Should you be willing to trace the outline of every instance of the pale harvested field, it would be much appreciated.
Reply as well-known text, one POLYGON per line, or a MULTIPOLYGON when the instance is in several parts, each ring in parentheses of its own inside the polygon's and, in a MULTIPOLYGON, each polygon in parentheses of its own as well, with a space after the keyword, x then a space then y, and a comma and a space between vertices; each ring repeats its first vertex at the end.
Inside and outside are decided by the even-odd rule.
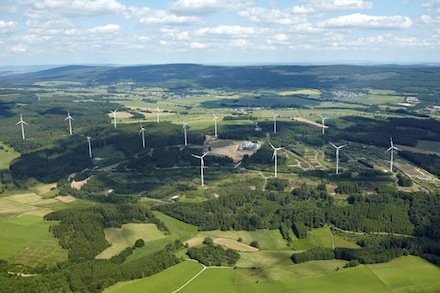
MULTIPOLYGON (((306 123, 317 127, 322 128, 322 124, 316 122, 302 117, 293 117, 292 119, 295 121, 306 123)), ((328 126, 324 126, 324 128, 328 128, 328 126)))
POLYGON ((225 238, 218 238, 214 240, 214 243, 218 244, 225 247, 241 252, 252 252, 260 250, 256 248, 241 242, 239 242, 236 240, 225 238))
POLYGON ((407 151, 416 153, 425 154, 433 154, 439 156, 440 156, 440 154, 439 152, 424 150, 418 148, 401 145, 394 145, 403 151, 407 151))
MULTIPOLYGON (((116 112, 116 118, 124 119, 131 118, 133 115, 131 113, 125 112, 116 112)), ((111 118, 113 118, 113 113, 110 113, 109 111, 108 116, 111 118)))
POLYGON ((55 183, 51 184, 45 184, 41 185, 37 188, 38 192, 38 194, 44 194, 50 192, 52 188, 56 187, 58 185, 55 183))
POLYGON ((13 195, 8 197, 9 199, 18 203, 34 205, 39 205, 52 204, 58 202, 54 199, 44 199, 42 198, 38 195, 34 193, 25 193, 27 194, 23 194, 13 195))
POLYGON ((215 148, 212 148, 211 152, 209 153, 213 154, 230 157, 233 161, 235 163, 237 163, 243 159, 244 155, 246 155, 246 154, 250 156, 254 154, 255 152, 256 151, 238 150, 238 148, 240 144, 239 142, 235 142, 232 144, 227 146, 215 148))
POLYGON ((70 203, 76 200, 76 198, 72 196, 68 195, 66 196, 56 196, 55 199, 62 202, 66 203, 70 203))

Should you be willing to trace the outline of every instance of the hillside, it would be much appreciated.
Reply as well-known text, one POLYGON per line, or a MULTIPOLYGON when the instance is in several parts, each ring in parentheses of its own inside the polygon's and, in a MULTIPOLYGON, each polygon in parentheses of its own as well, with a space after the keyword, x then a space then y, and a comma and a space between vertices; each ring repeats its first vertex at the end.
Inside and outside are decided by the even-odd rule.
POLYGON ((167 64, 164 65, 128 66, 122 67, 100 66, 67 66, 34 72, 0 77, 0 85, 17 84, 28 84, 32 82, 51 81, 70 81, 99 84, 111 84, 123 82, 133 82, 149 86, 159 86, 175 89, 192 87, 193 88, 214 88, 237 89, 266 88, 303 88, 307 87, 323 89, 338 87, 372 87, 381 88, 384 84, 389 89, 409 90, 422 87, 426 89, 436 86, 435 81, 440 79, 440 67, 416 66, 363 66, 341 65, 317 66, 291 66, 287 65, 273 66, 212 66, 193 64, 167 64))

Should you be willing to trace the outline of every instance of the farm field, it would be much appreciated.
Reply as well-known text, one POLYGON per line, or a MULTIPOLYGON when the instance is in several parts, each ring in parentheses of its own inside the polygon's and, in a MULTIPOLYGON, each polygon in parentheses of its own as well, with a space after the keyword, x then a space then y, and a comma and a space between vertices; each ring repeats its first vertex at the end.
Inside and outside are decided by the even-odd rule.
POLYGON ((55 265, 55 262, 67 260, 67 252, 60 247, 57 240, 52 235, 49 231, 49 227, 55 223, 43 220, 41 216, 29 215, 21 215, 19 216, 13 216, 0 220, 0 229, 1 233, 0 244, 0 259, 6 259, 14 263, 27 265, 32 267, 43 264, 55 265))
MULTIPOLYGON (((342 269, 344 261, 314 261, 297 265, 293 264, 264 269, 234 269, 208 268, 179 292, 313 292, 367 292, 436 292, 440 286, 440 269, 422 259, 412 256, 398 258, 385 264, 363 265, 354 268, 342 269)), ((180 264, 152 277, 118 284, 105 290, 104 293, 173 292, 181 284, 185 282, 184 275, 187 281, 201 270, 200 265, 186 261, 180 264), (165 280, 176 279, 174 287, 165 280), (182 273, 173 275, 178 272, 182 273)))
POLYGON ((0 142, 0 170, 3 169, 8 169, 9 167, 10 162, 11 162, 16 158, 20 156, 20 155, 18 152, 14 151, 14 149, 5 144, 0 142))
POLYGON ((96 256, 97 259, 108 259, 115 255, 119 254, 123 250, 127 247, 133 246, 138 239, 143 239, 147 246, 149 242, 168 237, 162 232, 158 230, 155 224, 146 224, 134 223, 132 224, 126 224, 119 228, 108 228, 104 230, 106 239, 111 245, 111 246, 96 256))

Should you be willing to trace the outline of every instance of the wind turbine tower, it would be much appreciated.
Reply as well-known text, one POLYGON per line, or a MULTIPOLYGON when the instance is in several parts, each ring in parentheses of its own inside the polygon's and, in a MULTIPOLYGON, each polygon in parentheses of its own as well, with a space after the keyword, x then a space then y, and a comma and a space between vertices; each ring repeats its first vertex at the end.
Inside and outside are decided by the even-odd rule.
POLYGON ((16 125, 20 124, 21 126, 22 139, 25 140, 25 138, 24 125, 28 125, 27 124, 24 120, 23 121, 22 114, 20 114, 20 121, 16 123, 16 125))
POLYGON ((277 133, 277 122, 276 118, 280 116, 279 114, 275 114, 274 112, 273 117, 273 132, 276 133, 277 133))
POLYGON ((277 148, 275 147, 269 142, 270 145, 274 151, 273 154, 272 159, 274 159, 274 170, 275 168, 274 172, 274 176, 277 177, 277 151, 279 151, 285 148, 281 147, 277 148))
POLYGON ((116 116, 116 112, 119 110, 117 109, 113 111, 110 110, 110 111, 113 115, 114 123, 114 128, 118 127, 117 126, 116 116))
POLYGON ((200 162, 201 166, 200 164, 201 174, 201 185, 203 188, 204 184, 204 157, 210 152, 207 152, 205 153, 201 156, 196 155, 192 154, 193 157, 200 159, 200 162))
POLYGON ((142 136, 142 145, 144 149, 145 147, 145 129, 141 124, 140 128, 140 132, 139 132, 142 136))
POLYGON ((89 157, 92 158, 92 152, 91 141, 91 137, 89 136, 87 136, 88 145, 89 157))
POLYGON ((185 147, 188 143, 187 138, 187 124, 189 123, 184 122, 182 128, 184 132, 184 141, 185 147))
POLYGON ((69 130, 70 135, 72 135, 72 120, 74 120, 70 114, 70 112, 68 109, 68 114, 66 118, 64 119, 67 120, 68 120, 69 130))
POLYGON ((392 138, 390 138, 390 147, 385 151, 388 152, 390 151, 390 172, 393 172, 393 166, 394 154, 394 150, 398 151, 402 151, 399 148, 395 147, 393 143, 392 138))
POLYGON ((326 116, 318 115, 320 116, 322 120, 321 125, 322 123, 322 134, 326 133, 325 132, 325 120, 329 118, 330 117, 324 117, 326 116))
POLYGON ((213 113, 213 118, 212 120, 214 121, 215 131, 214 135, 216 139, 218 137, 218 133, 217 128, 218 130, 217 125, 217 120, 220 118, 214 114, 213 113))
POLYGON ((330 143, 336 150, 336 174, 339 174, 339 150, 342 148, 346 146, 346 145, 337 146, 331 142, 330 143))
POLYGON ((159 114, 160 116, 160 110, 158 104, 156 108, 156 115, 157 113, 156 118, 157 123, 160 123, 160 119, 159 114))

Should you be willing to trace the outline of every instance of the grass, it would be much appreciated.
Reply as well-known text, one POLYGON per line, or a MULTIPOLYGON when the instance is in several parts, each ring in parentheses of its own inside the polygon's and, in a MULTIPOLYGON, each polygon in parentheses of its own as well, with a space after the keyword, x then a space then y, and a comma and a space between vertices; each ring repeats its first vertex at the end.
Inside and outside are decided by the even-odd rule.
POLYGON ((314 247, 322 247, 333 248, 333 244, 334 242, 334 247, 338 247, 359 248, 355 243, 348 241, 337 235, 332 235, 330 228, 327 225, 326 227, 314 229, 308 231, 306 239, 294 239, 293 244, 296 250, 307 250, 314 247))
MULTIPOLYGON (((399 258, 387 263, 368 265, 360 265, 354 268, 343 269, 344 261, 335 260, 325 261, 313 261, 297 265, 290 262, 282 262, 274 265, 269 263, 267 269, 234 269, 212 268, 207 269, 179 292, 186 293, 211 292, 209 293, 224 292, 246 293, 251 292, 269 292, 273 293, 282 292, 327 292, 331 293, 348 292, 437 292, 440 287, 440 269, 419 257, 407 256, 399 258)), ((120 283, 105 290, 104 293, 164 292, 172 292, 194 276, 200 271, 200 265, 194 262, 186 261, 153 276, 143 279, 120 283)))
POLYGON ((366 266, 393 292, 438 292, 440 285, 440 268, 434 265, 417 257, 411 256, 407 256, 396 259, 386 263, 366 266))
POLYGON ((229 239, 238 240, 238 238, 242 238, 243 243, 249 244, 253 241, 257 241, 259 243, 260 249, 265 250, 286 250, 291 249, 287 246, 287 242, 281 237, 279 230, 265 230, 249 231, 222 231, 218 230, 210 231, 203 231, 196 237, 200 237, 202 240, 206 237, 210 237, 215 240, 217 238, 225 238, 229 239))
POLYGON ((104 290, 104 293, 127 293, 150 292, 172 292, 177 289, 199 272, 203 268, 200 264, 190 261, 186 261, 167 269, 160 273, 143 279, 123 282, 117 284, 104 290))
POLYGON ((49 226, 55 224, 52 222, 44 221, 41 216, 26 215, 22 215, 17 217, 10 217, 0 221, 0 229, 2 236, 0 239, 0 259, 7 259, 14 263, 18 263, 30 266, 35 266, 42 263, 49 264, 54 264, 58 261, 67 260, 67 253, 59 246, 57 241, 49 231, 49 226))
POLYGON ((20 153, 17 152, 12 148, 0 142, 0 169, 8 169, 11 162, 16 158, 20 156, 20 153))
POLYGON ((127 247, 133 246, 137 239, 143 239, 146 243, 167 237, 163 232, 158 230, 155 224, 147 224, 133 223, 131 224, 126 224, 119 228, 109 228, 105 229, 105 235, 108 242, 112 244, 111 247, 106 249, 96 256, 97 259, 108 259, 115 255, 119 254, 123 250, 127 247))
POLYGON ((440 154, 440 142, 435 141, 419 140, 418 141, 416 147, 417 148, 424 150, 436 152, 439 152, 440 154))
POLYGON ((162 238, 157 239, 146 242, 144 247, 136 249, 133 254, 129 256, 128 260, 133 260, 160 250, 164 248, 168 243, 172 243, 178 239, 183 242, 196 235, 198 232, 196 227, 177 220, 156 211, 155 214, 161 221, 163 221, 170 231, 170 234, 162 238))

